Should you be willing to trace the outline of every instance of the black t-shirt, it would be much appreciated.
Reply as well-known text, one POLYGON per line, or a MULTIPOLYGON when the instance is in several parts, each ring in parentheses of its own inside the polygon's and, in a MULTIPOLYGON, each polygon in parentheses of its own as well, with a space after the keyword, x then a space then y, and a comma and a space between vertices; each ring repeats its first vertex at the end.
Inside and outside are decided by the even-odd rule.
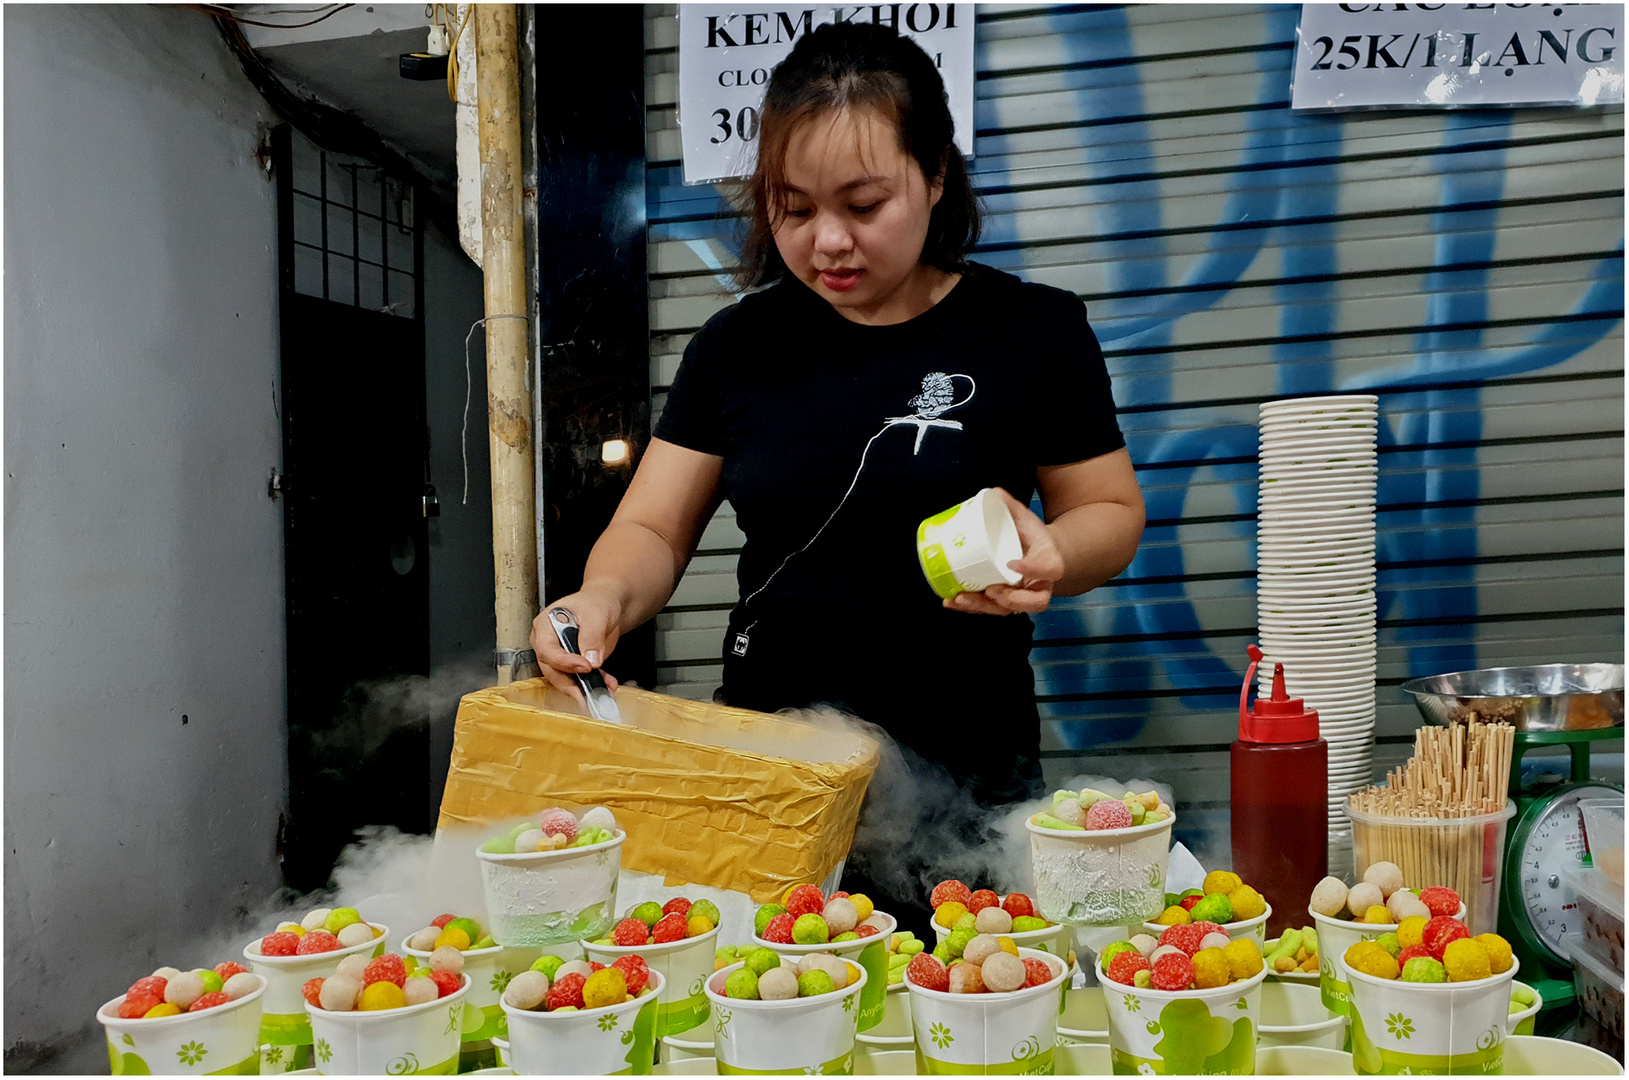
POLYGON ((1123 447, 1102 353, 1078 297, 974 263, 939 304, 905 323, 871 327, 849 321, 800 281, 787 279, 716 314, 690 342, 654 433, 658 439, 723 458, 722 489, 746 538, 738 566, 740 597, 725 638, 723 697, 733 705, 768 710, 829 702, 853 712, 962 776, 997 778, 1015 766, 1004 754, 964 753, 943 744, 981 717, 1015 719, 1014 750, 1032 772, 1039 735, 1028 658, 1032 626, 1027 616, 989 617, 945 610, 918 565, 914 539, 919 522, 991 486, 1001 486, 1027 504, 1035 490, 1036 468, 1088 460, 1123 447))

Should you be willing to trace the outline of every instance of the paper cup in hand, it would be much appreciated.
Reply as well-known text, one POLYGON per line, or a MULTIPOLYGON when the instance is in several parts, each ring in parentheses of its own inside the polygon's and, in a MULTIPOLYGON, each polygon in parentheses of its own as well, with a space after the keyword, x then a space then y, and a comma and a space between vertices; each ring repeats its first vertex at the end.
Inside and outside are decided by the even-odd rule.
POLYGON ((933 591, 943 599, 950 599, 962 592, 979 592, 995 584, 1017 585, 1023 577, 1007 565, 1023 556, 1016 523, 998 494, 987 487, 970 499, 922 521, 915 541, 920 564, 933 591))

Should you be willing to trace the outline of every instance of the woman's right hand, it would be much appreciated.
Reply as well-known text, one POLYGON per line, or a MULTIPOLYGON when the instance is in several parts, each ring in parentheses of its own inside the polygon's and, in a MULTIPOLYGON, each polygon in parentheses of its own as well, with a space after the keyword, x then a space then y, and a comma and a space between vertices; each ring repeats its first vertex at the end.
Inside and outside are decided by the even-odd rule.
MULTIPOLYGON (((548 603, 532 624, 530 639, 543 675, 552 686, 569 695, 580 704, 586 704, 575 676, 602 667, 620 639, 620 603, 597 589, 585 589, 548 603), (563 608, 569 611, 577 622, 580 654, 569 653, 561 645, 548 617, 548 610, 563 608)), ((609 690, 615 694, 618 683, 610 674, 601 672, 609 690)))

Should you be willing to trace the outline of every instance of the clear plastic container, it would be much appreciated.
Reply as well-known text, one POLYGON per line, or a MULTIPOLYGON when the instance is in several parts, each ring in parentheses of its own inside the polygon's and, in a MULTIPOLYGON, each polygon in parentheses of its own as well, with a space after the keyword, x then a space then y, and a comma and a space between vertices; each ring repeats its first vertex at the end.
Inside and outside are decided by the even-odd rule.
POLYGON ((1443 885, 1457 891, 1466 907, 1465 921, 1473 935, 1496 932, 1507 826, 1516 809, 1513 801, 1507 800, 1503 810, 1466 818, 1407 818, 1364 813, 1347 805, 1347 816, 1351 819, 1355 873, 1360 880, 1370 864, 1381 861, 1396 863, 1402 870, 1405 886, 1416 889, 1443 885))
POLYGON ((1579 1007, 1598 1022, 1607 1034, 1622 1041, 1624 1030, 1624 975, 1608 968, 1586 948, 1580 935, 1568 933, 1562 940, 1563 950, 1573 962, 1575 994, 1579 1007))
POLYGON ((1583 821, 1587 841, 1592 857, 1593 865, 1616 884, 1620 893, 1624 882, 1624 798, 1614 799, 1585 799, 1578 802, 1583 821))
POLYGON ((1625 905, 1622 885, 1610 881, 1600 870, 1577 868, 1564 871, 1563 882, 1577 902, 1580 919, 1579 932, 1582 947, 1621 977, 1624 971, 1625 935, 1625 905))

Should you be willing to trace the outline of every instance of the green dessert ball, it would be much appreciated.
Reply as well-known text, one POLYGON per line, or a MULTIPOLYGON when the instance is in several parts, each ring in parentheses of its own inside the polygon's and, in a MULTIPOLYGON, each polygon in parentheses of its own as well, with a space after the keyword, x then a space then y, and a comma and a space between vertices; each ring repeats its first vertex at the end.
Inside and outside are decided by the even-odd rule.
POLYGON ((629 913, 628 917, 639 919, 647 925, 653 927, 663 916, 662 906, 652 901, 648 901, 635 906, 629 913))
POLYGON ((1179 906, 1180 897, 1178 893, 1166 892, 1163 907, 1168 908, 1175 906, 1179 906))
POLYGON ((859 940, 859 935, 852 931, 847 931, 832 938, 832 942, 844 942, 848 941, 859 940))
POLYGON ((1012 933, 1022 933, 1042 929, 1046 929, 1049 925, 1045 919, 1037 916, 1018 916, 1013 919, 1012 933))
POLYGON ((1135 945, 1128 941, 1117 941, 1105 947, 1099 955, 1100 970, 1106 973, 1112 960, 1116 956, 1129 951, 1133 952, 1138 951, 1135 945))
POLYGON ((542 955, 531 966, 531 970, 542 973, 550 980, 551 985, 554 980, 556 971, 566 962, 560 957, 551 955, 542 955))
POLYGON ((734 971, 726 978, 725 991, 728 998, 743 1000, 755 1000, 759 999, 758 984, 759 975, 748 968, 743 967, 734 971))
POLYGON ((721 923, 721 913, 717 906, 710 900, 703 899, 695 902, 688 912, 688 918, 705 917, 716 927, 721 923))
POLYGON ((363 921, 355 908, 345 907, 332 909, 324 922, 323 927, 328 933, 337 935, 341 930, 348 926, 363 921))
POLYGON ((1387 932, 1376 939, 1376 943, 1395 959, 1400 953, 1402 948, 1397 934, 1393 932, 1387 932))
POLYGON ((775 916, 786 913, 786 909, 782 904, 771 903, 761 906, 755 916, 755 935, 761 939, 768 924, 775 916))
POLYGON ((932 951, 932 955, 943 964, 948 965, 954 958, 951 954, 948 947, 948 939, 940 941, 932 951))
POLYGON ((715 960, 719 960, 733 962, 738 958, 737 946, 731 945, 726 945, 715 948, 715 960))
POLYGON ((482 931, 479 925, 475 920, 464 918, 456 918, 447 923, 444 929, 457 929, 463 931, 472 943, 482 936, 482 931))
POLYGON ((1445 968, 1441 963, 1433 958, 1416 956, 1411 958, 1404 964, 1401 974, 1402 981, 1421 983, 1442 983, 1447 981, 1445 968))
POLYGON ((795 944, 827 944, 831 938, 828 925, 822 916, 811 913, 798 917, 793 928, 793 939, 795 944))
POLYGON ((1233 920, 1233 907, 1227 895, 1219 893, 1205 895, 1189 912, 1193 922, 1207 921, 1225 925, 1233 920))
POLYGON ((752 971, 755 976, 761 976, 768 971, 781 966, 779 955, 767 948, 755 948, 746 954, 745 958, 746 970, 752 971))
POLYGON ((968 943, 972 941, 977 935, 977 931, 972 928, 957 929, 944 940, 949 953, 953 957, 961 957, 968 943))
POLYGON ((926 944, 922 941, 913 937, 908 937, 901 941, 898 950, 899 954, 907 956, 913 956, 923 951, 926 944))
POLYGON ((491 838, 483 844, 480 849, 483 853, 494 854, 515 854, 513 838, 504 836, 491 838))
POLYGON ((972 929, 976 931, 976 924, 977 920, 975 914, 969 913, 957 918, 952 928, 953 931, 958 931, 964 929, 972 929))
POLYGON ((497 943, 488 933, 475 940, 471 947, 472 950, 479 949, 483 949, 495 947, 497 943))
POLYGON ((798 975, 798 997, 811 997, 834 992, 836 988, 832 978, 827 972, 820 970, 810 970, 798 975))

